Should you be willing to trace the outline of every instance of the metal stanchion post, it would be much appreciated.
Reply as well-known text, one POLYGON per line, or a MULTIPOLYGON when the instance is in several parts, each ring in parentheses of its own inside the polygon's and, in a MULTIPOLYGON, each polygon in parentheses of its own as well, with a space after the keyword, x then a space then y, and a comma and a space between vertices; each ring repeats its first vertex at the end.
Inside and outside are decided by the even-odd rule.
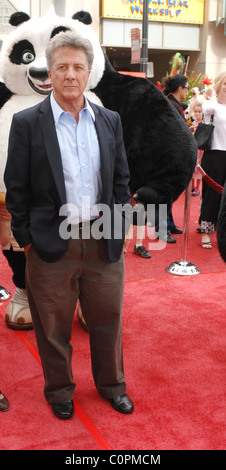
POLYGON ((148 0, 143 0, 143 12, 142 31, 142 38, 141 57, 141 72, 143 72, 147 75, 148 55, 148 0))
POLYGON ((173 262, 170 266, 166 268, 166 271, 173 274, 182 275, 192 275, 199 274, 200 270, 192 263, 186 261, 187 257, 187 253, 189 233, 190 212, 191 196, 191 186, 192 182, 190 181, 185 193, 185 197, 184 218, 184 223, 183 232, 182 245, 181 262, 173 262))

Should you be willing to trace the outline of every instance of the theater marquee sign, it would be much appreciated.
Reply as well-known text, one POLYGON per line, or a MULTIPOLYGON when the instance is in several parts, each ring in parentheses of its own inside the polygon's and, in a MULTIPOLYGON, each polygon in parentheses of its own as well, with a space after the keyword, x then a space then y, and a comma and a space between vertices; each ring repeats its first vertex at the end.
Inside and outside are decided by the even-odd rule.
MULTIPOLYGON (((177 23, 198 24, 203 24, 204 6, 204 0, 149 0, 148 5, 148 19, 151 21, 156 21, 177 23)), ((105 18, 131 20, 142 20, 143 16, 143 0, 102 0, 102 17, 105 18)))
POLYGON ((10 1, 4 0, 0 0, 0 33, 6 33, 10 32, 12 28, 9 24, 9 19, 12 14, 17 11, 10 1))

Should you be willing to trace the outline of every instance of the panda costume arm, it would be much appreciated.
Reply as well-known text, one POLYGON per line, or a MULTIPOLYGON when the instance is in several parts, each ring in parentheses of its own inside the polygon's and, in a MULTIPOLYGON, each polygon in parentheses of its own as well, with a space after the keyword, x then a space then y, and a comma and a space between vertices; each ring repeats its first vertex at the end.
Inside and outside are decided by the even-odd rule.
POLYGON ((3 107, 6 102, 10 99, 13 94, 6 86, 3 82, 0 82, 0 110, 3 107))

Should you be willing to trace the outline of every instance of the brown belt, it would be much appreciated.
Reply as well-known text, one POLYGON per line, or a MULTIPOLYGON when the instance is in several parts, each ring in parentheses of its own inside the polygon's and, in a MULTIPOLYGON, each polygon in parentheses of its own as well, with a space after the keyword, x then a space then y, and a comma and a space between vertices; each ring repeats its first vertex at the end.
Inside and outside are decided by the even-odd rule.
POLYGON ((97 216, 97 218, 90 220, 81 222, 78 224, 69 224, 68 227, 68 231, 72 229, 81 230, 85 229, 86 228, 91 227, 94 222, 99 218, 97 216))

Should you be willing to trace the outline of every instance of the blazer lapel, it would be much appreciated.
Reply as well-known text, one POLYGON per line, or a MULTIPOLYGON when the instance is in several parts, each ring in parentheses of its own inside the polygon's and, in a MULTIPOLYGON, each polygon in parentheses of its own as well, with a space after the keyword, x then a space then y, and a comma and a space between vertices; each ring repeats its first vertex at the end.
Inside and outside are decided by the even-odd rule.
MULTIPOLYGON (((48 159, 60 198, 62 204, 66 204, 66 194, 63 171, 61 156, 52 112, 50 102, 50 95, 42 103, 40 109, 40 123, 42 130, 48 159)), ((97 107, 92 103, 90 103, 95 113, 95 125, 99 142, 101 163, 102 193, 102 203, 108 204, 111 199, 111 196, 109 192, 110 186, 109 182, 110 178, 109 150, 108 141, 106 138, 107 132, 104 118, 100 115, 97 107)))
POLYGON ((102 203, 108 204, 111 199, 109 191, 110 189, 110 183, 109 185, 110 177, 109 151, 108 141, 106 138, 107 132, 105 126, 105 121, 103 117, 99 114, 98 110, 93 103, 90 103, 95 113, 95 125, 97 133, 99 143, 101 163, 101 167, 102 189, 102 203))
POLYGON ((62 163, 59 145, 58 143, 53 116, 51 109, 50 100, 49 95, 42 103, 40 110, 40 124, 42 131, 49 163, 56 185, 60 198, 61 203, 64 204, 66 203, 66 193, 64 179, 62 163))

